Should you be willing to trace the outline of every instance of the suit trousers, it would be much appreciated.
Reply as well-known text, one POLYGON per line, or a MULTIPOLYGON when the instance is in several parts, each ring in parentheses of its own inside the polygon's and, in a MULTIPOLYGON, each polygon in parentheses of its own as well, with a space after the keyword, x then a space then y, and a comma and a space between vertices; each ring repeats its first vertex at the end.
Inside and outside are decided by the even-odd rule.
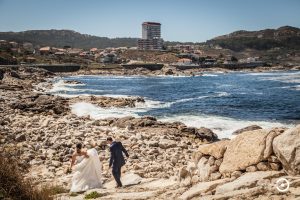
POLYGON ((121 166, 113 166, 112 169, 112 173, 116 182, 117 182, 117 186, 120 186, 121 188, 122 184, 120 179, 121 177, 121 166))

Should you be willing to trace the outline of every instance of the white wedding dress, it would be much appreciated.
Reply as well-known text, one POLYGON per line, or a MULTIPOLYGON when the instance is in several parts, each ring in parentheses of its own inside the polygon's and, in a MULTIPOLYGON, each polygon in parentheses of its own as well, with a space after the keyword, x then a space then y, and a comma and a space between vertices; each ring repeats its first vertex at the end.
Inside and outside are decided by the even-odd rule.
POLYGON ((102 186, 101 169, 101 165, 98 154, 96 150, 97 149, 92 148, 92 149, 87 150, 87 155, 88 153, 89 158, 85 158, 84 156, 77 156, 76 161, 76 163, 72 170, 74 173, 72 179, 72 184, 70 192, 80 192, 96 188, 101 188, 102 186))

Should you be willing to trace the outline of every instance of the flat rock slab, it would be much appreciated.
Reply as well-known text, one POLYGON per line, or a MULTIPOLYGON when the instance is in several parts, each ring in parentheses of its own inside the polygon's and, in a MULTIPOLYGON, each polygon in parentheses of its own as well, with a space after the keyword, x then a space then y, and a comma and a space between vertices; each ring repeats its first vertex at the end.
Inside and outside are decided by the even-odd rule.
POLYGON ((260 180, 270 178, 275 178, 284 175, 284 173, 283 172, 273 171, 259 171, 255 172, 252 172, 246 173, 240 177, 235 180, 231 182, 226 183, 222 185, 219 185, 216 189, 216 193, 214 194, 223 194, 237 190, 238 190, 246 188, 251 188, 255 187, 257 182, 260 180))
POLYGON ((177 181, 169 179, 159 179, 139 185, 139 188, 141 188, 149 190, 163 189, 166 188, 173 186, 180 183, 177 182, 177 181))
POLYGON ((228 192, 224 194, 220 194, 212 195, 203 196, 202 195, 201 200, 225 200, 234 198, 235 199, 252 199, 249 197, 254 196, 261 194, 265 192, 265 190, 260 187, 254 187, 256 188, 245 189, 228 192))
POLYGON ((218 180, 209 182, 201 182, 195 185, 182 194, 179 198, 179 199, 183 200, 187 200, 200 195, 203 193, 205 193, 214 189, 218 186, 218 185, 223 184, 229 181, 231 179, 222 179, 218 180))
POLYGON ((111 195, 105 196, 99 198, 97 198, 102 200, 102 199, 119 200, 128 200, 137 199, 141 200, 146 199, 156 199, 154 198, 158 195, 158 191, 147 191, 145 192, 135 192, 121 193, 117 193, 117 192, 111 195))
MULTIPOLYGON (((129 186, 136 185, 140 183, 141 183, 141 182, 143 178, 142 179, 139 175, 132 173, 128 173, 121 177, 121 181, 124 187, 129 186)), ((105 184, 104 183, 104 188, 110 189, 115 187, 116 185, 116 184, 115 180, 113 180, 109 182, 105 184)))

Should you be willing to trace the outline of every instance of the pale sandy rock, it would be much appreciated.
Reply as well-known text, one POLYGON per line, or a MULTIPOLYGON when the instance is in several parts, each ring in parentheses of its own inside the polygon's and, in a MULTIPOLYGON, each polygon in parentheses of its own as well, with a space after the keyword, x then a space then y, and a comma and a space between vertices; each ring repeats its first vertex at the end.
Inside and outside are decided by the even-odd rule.
POLYGON ((240 134, 244 132, 251 131, 255 130, 262 129, 260 126, 256 125, 252 125, 248 126, 244 128, 239 129, 233 132, 232 135, 236 135, 240 134))
POLYGON ((191 181, 192 185, 194 185, 199 182, 199 178, 198 175, 194 175, 194 177, 193 175, 191 181))
POLYGON ((258 170, 256 166, 254 165, 250 166, 249 165, 246 169, 247 172, 254 172, 258 170))
POLYGON ((202 200, 223 200, 236 199, 234 200, 243 199, 253 199, 253 197, 257 196, 266 192, 266 190, 261 187, 256 187, 254 188, 249 188, 238 190, 228 192, 224 194, 219 194, 202 196, 201 199, 202 200))
POLYGON ((213 173, 210 175, 210 181, 213 181, 221 178, 222 177, 221 173, 217 172, 213 173))
POLYGON ((159 142, 159 147, 163 149, 165 149, 172 148, 177 146, 176 142, 173 140, 165 139, 161 139, 159 142))
POLYGON ((179 176, 178 174, 180 185, 183 186, 187 186, 191 184, 191 175, 190 171, 188 171, 186 166, 184 166, 180 168, 179 171, 179 176))
POLYGON ((260 162, 256 165, 258 170, 261 171, 268 171, 270 168, 269 164, 266 162, 260 162))
POLYGON ((222 179, 218 180, 209 182, 202 182, 195 185, 182 194, 179 198, 179 199, 186 200, 190 199, 194 197, 199 196, 202 194, 207 193, 207 192, 215 189, 218 185, 223 184, 229 181, 229 179, 222 179))
POLYGON ((248 166, 256 164, 264 160, 271 152, 267 150, 270 146, 272 139, 278 134, 273 132, 275 131, 270 131, 262 129, 259 130, 244 132, 238 135, 233 139, 230 142, 227 146, 227 149, 224 155, 222 163, 220 167, 220 171, 222 174, 227 172, 231 173, 237 170, 245 170, 248 166))
POLYGON ((215 161, 215 158, 212 156, 210 156, 208 160, 208 164, 211 166, 213 166, 215 161))
POLYGON ((234 171, 231 175, 231 177, 233 177, 237 178, 241 176, 242 174, 242 172, 240 171, 234 171))
POLYGON ((202 158, 203 154, 198 151, 197 152, 193 152, 192 157, 196 165, 197 165, 200 159, 202 158))
POLYGON ((136 200, 150 199, 154 199, 156 195, 157 197, 158 191, 146 191, 144 192, 111 192, 112 194, 105 196, 104 196, 99 199, 107 200, 105 199, 114 200, 126 200, 133 199, 131 200, 138 199, 136 200))
POLYGON ((226 150, 228 143, 229 145, 230 140, 223 140, 209 144, 204 144, 199 146, 198 151, 199 152, 202 154, 206 155, 210 155, 216 158, 217 159, 222 158, 226 150))
POLYGON ((264 152, 264 159, 266 159, 270 157, 273 153, 273 142, 274 138, 281 134, 285 131, 285 129, 279 128, 274 128, 276 129, 272 129, 269 133, 266 139, 266 146, 264 152))
MULTIPOLYGON (((139 184, 142 180, 142 178, 138 175, 133 173, 130 173, 126 174, 122 176, 121 175, 121 179, 123 186, 129 186, 139 184)), ((115 181, 113 180, 109 182, 104 185, 105 188, 114 188, 116 185, 115 181)))
POLYGON ((196 163, 190 162, 188 162, 186 169, 191 173, 189 174, 193 174, 193 173, 197 168, 195 164, 196 163))
POLYGON ((169 187, 178 185, 178 182, 173 179, 157 179, 152 181, 151 181, 144 183, 143 182, 140 186, 139 184, 139 188, 143 188, 145 190, 153 190, 167 188, 169 187))
POLYGON ((282 176, 285 173, 274 171, 267 171, 265 172, 259 171, 255 172, 250 172, 246 173, 240 177, 233 181, 217 187, 216 190, 216 194, 225 194, 225 193, 241 189, 246 188, 251 188, 255 187, 258 181, 264 179, 270 178, 274 178, 282 176))
POLYGON ((222 159, 219 159, 215 161, 215 165, 219 167, 221 164, 222 163, 222 159))
POLYGON ((209 179, 210 173, 211 175, 211 167, 209 163, 208 164, 208 159, 204 157, 202 157, 198 163, 197 165, 199 178, 200 181, 208 181, 209 179))
POLYGON ((275 138, 273 142, 273 148, 274 152, 282 164, 284 169, 287 173, 291 175, 295 175, 300 174, 300 125, 297 126, 286 131, 282 134, 275 138))
POLYGON ((275 171, 279 171, 281 168, 281 164, 279 163, 269 163, 271 169, 275 171))

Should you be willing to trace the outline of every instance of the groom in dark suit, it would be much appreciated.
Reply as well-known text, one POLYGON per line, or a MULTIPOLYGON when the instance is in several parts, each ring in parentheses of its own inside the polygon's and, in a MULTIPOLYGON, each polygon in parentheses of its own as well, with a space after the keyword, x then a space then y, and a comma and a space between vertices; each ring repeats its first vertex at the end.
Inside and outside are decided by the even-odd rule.
POLYGON ((121 142, 112 141, 114 140, 110 137, 109 138, 108 136, 107 141, 110 145, 110 149, 111 155, 110 157, 109 168, 112 167, 112 173, 116 182, 117 182, 117 187, 122 187, 122 184, 120 179, 121 177, 121 168, 124 164, 125 166, 125 160, 123 154, 124 153, 128 158, 129 156, 129 155, 126 150, 123 146, 121 142))

